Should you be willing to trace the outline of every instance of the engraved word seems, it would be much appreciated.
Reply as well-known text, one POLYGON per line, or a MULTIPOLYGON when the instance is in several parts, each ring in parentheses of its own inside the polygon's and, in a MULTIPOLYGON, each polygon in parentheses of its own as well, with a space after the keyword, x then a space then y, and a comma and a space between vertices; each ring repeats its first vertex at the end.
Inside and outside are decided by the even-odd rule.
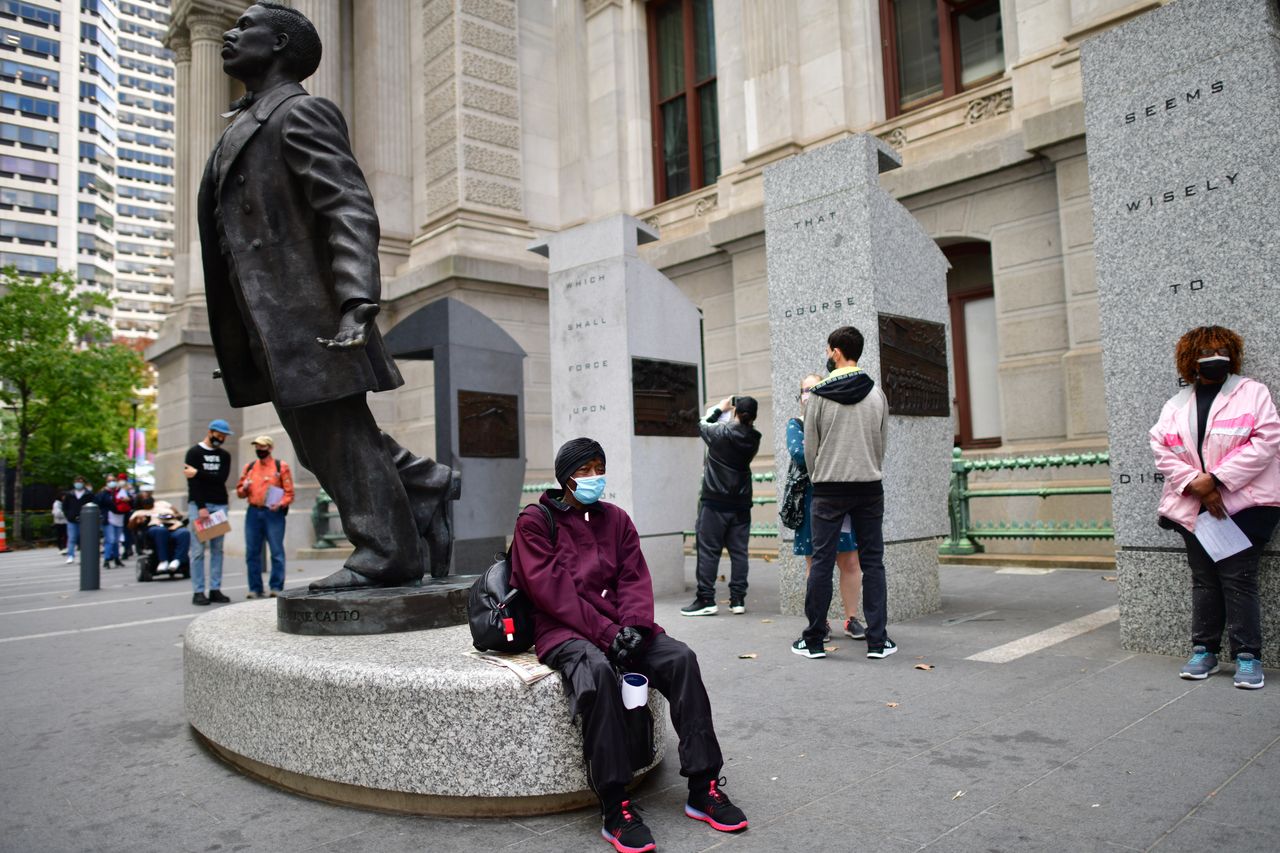
MULTIPOLYGON (((1197 87, 1194 91, 1185 93, 1183 99, 1176 96, 1163 99, 1162 103, 1147 105, 1140 110, 1126 114, 1124 118, 1125 124, 1133 124, 1141 117, 1153 117, 1162 112, 1169 112, 1179 107, 1181 103, 1191 104, 1201 99, 1201 89, 1197 87)), ((1224 91, 1224 82, 1220 80, 1212 83, 1209 88, 1210 94, 1218 94, 1224 91)))

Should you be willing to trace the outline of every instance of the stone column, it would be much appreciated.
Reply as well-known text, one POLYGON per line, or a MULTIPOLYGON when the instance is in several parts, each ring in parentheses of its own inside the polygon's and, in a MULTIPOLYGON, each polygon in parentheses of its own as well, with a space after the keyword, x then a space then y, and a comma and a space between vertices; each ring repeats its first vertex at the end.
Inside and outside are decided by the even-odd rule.
POLYGON ((190 225, 193 219, 194 198, 191 194, 189 180, 190 160, 184 153, 188 150, 190 111, 190 77, 192 54, 190 40, 184 32, 169 39, 169 46, 175 55, 175 137, 175 154, 174 277, 172 300, 175 305, 185 302, 189 286, 190 225))
POLYGON ((350 123, 354 150, 374 197, 381 225, 381 258, 383 275, 393 275, 396 267, 407 259, 409 242, 413 233, 411 139, 409 15, 407 5, 366 0, 357 0, 353 8, 353 52, 361 56, 377 57, 377 61, 356 64, 353 68, 353 112, 350 123))
POLYGON ((183 206, 189 270, 185 301, 203 303, 204 286, 196 212, 196 201, 204 166, 226 123, 220 114, 227 110, 229 86, 221 62, 222 35, 229 23, 217 16, 192 16, 187 20, 190 36, 191 54, 189 88, 190 96, 185 125, 187 129, 185 155, 187 166, 184 177, 188 203, 183 206))
MULTIPOLYGON (((302 83, 309 92, 329 99, 342 106, 344 101, 342 94, 342 45, 341 12, 339 0, 292 0, 291 5, 309 18, 317 30, 323 46, 322 61, 316 73, 302 83)), ((377 54, 367 54, 370 66, 381 66, 390 60, 377 54)), ((404 3, 377 3, 402 10, 404 3)))

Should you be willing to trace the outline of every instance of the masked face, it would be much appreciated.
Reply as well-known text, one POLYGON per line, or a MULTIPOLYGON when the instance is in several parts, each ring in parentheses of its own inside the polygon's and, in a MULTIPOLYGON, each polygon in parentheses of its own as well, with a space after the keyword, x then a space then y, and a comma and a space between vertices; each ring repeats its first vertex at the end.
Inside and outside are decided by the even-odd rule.
POLYGON ((105 487, 108 491, 116 488, 116 481, 110 480, 105 483, 105 487))
POLYGON ((264 447, 255 447, 255 453, 259 459, 265 459, 269 457, 271 453, 271 449, 264 447))
POLYGON ((1223 381, 1230 372, 1230 357, 1222 355, 1215 355, 1198 359, 1198 377, 1210 383, 1217 383, 1223 381))
POLYGON ((210 433, 208 438, 209 446, 213 448, 218 448, 224 443, 226 436, 218 433, 210 433))
POLYGON ((86 486, 84 482, 80 481, 76 481, 74 484, 75 491, 80 492, 84 491, 86 486))
POLYGON ((582 504, 589 505, 598 501, 604 492, 606 481, 605 475, 575 478, 577 486, 573 491, 574 497, 582 504))

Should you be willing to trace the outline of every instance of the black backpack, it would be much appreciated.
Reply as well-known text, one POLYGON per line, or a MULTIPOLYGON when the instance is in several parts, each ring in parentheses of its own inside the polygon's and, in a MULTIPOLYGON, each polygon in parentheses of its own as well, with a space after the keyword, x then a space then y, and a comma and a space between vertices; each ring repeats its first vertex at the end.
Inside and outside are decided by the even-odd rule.
MULTIPOLYGON (((528 650, 534 643, 533 606, 521 591, 511 587, 510 549, 477 578, 470 589, 468 599, 468 617, 474 646, 477 650, 517 654, 528 650)), ((546 517, 553 548, 556 541, 556 524, 551 511, 543 504, 534 504, 526 507, 536 506, 546 517)))

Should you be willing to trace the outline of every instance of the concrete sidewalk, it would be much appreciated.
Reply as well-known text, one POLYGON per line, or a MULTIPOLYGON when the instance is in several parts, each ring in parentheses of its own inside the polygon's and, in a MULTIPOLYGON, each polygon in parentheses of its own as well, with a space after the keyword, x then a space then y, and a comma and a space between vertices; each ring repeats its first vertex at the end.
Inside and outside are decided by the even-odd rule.
MULTIPOLYGON (((943 612, 890 627, 901 651, 883 662, 867 660, 864 645, 838 636, 827 660, 810 661, 789 653, 802 620, 778 616, 775 568, 753 560, 747 614, 690 619, 677 612, 693 594, 658 601, 658 620, 699 653, 726 759, 727 792, 748 812, 752 829, 727 837, 682 816, 684 789, 675 749, 635 794, 663 851, 909 851, 1280 850, 1280 681, 1261 691, 1235 690, 1227 673, 1196 684, 1175 677, 1181 660, 1126 653, 1119 647, 1114 585, 1101 572, 945 566, 942 570, 943 612)), ((52 551, 0 554, 0 773, 0 851, 345 851, 606 851, 593 811, 522 820, 467 821, 388 816, 314 802, 266 787, 223 766, 195 744, 182 713, 181 634, 195 609, 187 581, 138 584, 123 569, 104 573, 101 592, 76 592, 78 573, 52 551)), ((242 562, 229 559, 223 589, 237 602, 247 590, 242 562)), ((292 563, 289 585, 322 577, 335 562, 292 563)))

